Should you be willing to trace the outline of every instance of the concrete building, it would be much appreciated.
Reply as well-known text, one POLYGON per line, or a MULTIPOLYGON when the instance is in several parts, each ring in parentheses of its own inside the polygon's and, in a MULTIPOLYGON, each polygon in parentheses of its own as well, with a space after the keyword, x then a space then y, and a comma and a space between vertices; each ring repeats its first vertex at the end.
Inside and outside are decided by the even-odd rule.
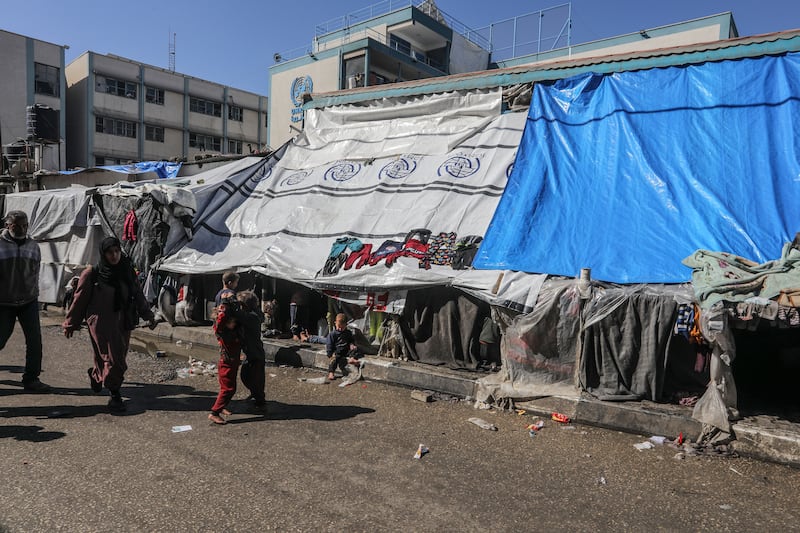
POLYGON ((255 153, 265 148, 267 143, 267 97, 113 55, 105 55, 87 51, 66 66, 67 100, 67 134, 70 140, 66 163, 70 168, 122 164, 133 161, 181 159, 192 160, 210 155, 255 153))
POLYGON ((739 37, 731 12, 724 13, 576 45, 571 43, 571 4, 565 4, 520 16, 475 30, 467 27, 437 8, 431 0, 403 2, 383 2, 317 26, 311 46, 275 56, 276 64, 270 68, 270 144, 277 147, 302 129, 303 109, 314 93, 314 100, 327 93, 338 93, 333 101, 344 103, 368 100, 371 95, 392 96, 425 92, 410 87, 454 87, 453 81, 468 73, 524 66, 541 66, 551 63, 674 47, 739 37), (545 15, 558 21, 553 35, 544 34, 541 28, 528 28, 545 15), (518 31, 526 39, 525 46, 514 46, 518 31), (540 50, 545 43, 552 44, 549 49, 540 50), (397 4, 403 7, 385 12, 397 4), (513 49, 517 55, 508 56, 513 49))
POLYGON ((482 70, 489 68, 489 41, 440 10, 429 0, 423 1, 383 2, 319 25, 311 46, 299 51, 275 54, 276 64, 270 67, 270 122, 268 143, 276 148, 302 129, 304 94, 387 84, 482 70))
POLYGON ((3 148, 3 156, 0 160, 0 175, 12 174, 16 177, 29 177, 35 170, 62 168, 66 157, 65 136, 65 102, 66 96, 64 70, 66 47, 17 34, 0 30, 0 144, 3 148))

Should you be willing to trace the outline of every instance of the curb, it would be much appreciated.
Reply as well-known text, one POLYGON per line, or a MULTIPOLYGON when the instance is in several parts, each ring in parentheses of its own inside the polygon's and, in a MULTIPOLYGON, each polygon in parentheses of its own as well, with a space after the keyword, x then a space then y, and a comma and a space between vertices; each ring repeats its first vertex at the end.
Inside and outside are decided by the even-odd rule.
MULTIPOLYGON (((550 396, 515 403, 529 414, 549 419, 552 412, 565 413, 573 422, 646 436, 657 435, 673 438, 681 433, 694 441, 701 433, 702 425, 691 417, 691 408, 645 402, 605 402, 588 397, 574 398, 550 396)), ((454 396, 476 398, 477 378, 467 377, 457 371, 416 363, 365 355, 362 372, 363 378, 424 391, 434 391, 454 396)), ((733 448, 739 455, 800 467, 800 425, 788 423, 775 427, 769 422, 756 417, 737 422, 733 427, 738 439, 733 442, 733 448)), ((135 330, 131 335, 150 351, 162 350, 171 355, 186 357, 190 348, 193 357, 216 363, 217 353, 216 341, 209 327, 171 326, 162 322, 153 331, 143 328, 135 330)), ((263 341, 268 360, 278 364, 327 370, 328 359, 323 349, 313 349, 314 345, 298 343, 290 340, 270 339, 263 341)))

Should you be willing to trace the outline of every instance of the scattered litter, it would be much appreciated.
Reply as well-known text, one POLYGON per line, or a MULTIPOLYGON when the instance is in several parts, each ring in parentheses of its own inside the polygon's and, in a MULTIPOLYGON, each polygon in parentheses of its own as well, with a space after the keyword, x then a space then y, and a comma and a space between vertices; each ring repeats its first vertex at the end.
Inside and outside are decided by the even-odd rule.
POLYGON ((575 430, 576 428, 577 427, 570 425, 566 425, 568 426, 561 426, 561 429, 564 430, 575 430))
POLYGON ((364 361, 360 361, 359 364, 348 364, 346 368, 347 373, 339 385, 339 387, 345 387, 353 384, 358 381, 362 378, 362 369, 366 363, 364 361))
POLYGON ((186 349, 187 350, 191 350, 193 347, 193 343, 187 341, 179 340, 174 344, 180 348, 186 349))
POLYGON ((645 442, 638 443, 633 445, 635 448, 641 451, 649 449, 653 449, 655 447, 653 443, 649 441, 645 441, 645 442))
POLYGON ((526 414, 527 412, 526 410, 522 409, 518 409, 517 411, 516 409, 516 414, 521 416, 526 414))
POLYGON ((218 373, 217 365, 189 357, 188 361, 189 365, 188 367, 180 368, 176 370, 177 377, 181 378, 185 378, 196 375, 217 375, 218 373))
POLYGON ((428 453, 429 453, 429 449, 423 444, 420 444, 418 448, 413 457, 415 459, 419 459, 424 455, 428 453))
POLYGON ((586 458, 590 458, 592 457, 591 454, 584 454, 583 457, 586 458))
POLYGON ((676 444, 680 445, 683 444, 684 440, 684 437, 682 432, 680 432, 679 435, 676 440, 676 444))
POLYGON ((544 426, 544 422, 541 420, 527 426, 527 429, 531 431, 537 431, 541 430, 544 426))
POLYGON ((488 422, 480 418, 473 417, 468 419, 468 421, 478 426, 483 429, 492 431, 496 431, 499 429, 495 425, 488 422))
POLYGON ((484 410, 488 410, 492 408, 492 407, 489 403, 478 400, 476 400, 474 406, 475 409, 484 410))
POLYGON ((273 377, 277 377, 277 375, 272 373, 270 373, 269 376, 275 378, 273 377))
POLYGON ((557 422, 567 424, 570 422, 570 418, 566 415, 557 412, 553 412, 551 415, 551 419, 557 422))
POLYGON ((686 458, 685 454, 681 452, 678 453, 674 455, 676 456, 673 456, 673 459, 678 460, 682 460, 686 458))
POLYGON ((172 433, 176 433, 189 431, 193 430, 191 425, 180 425, 178 426, 173 426, 171 430, 172 433))
POLYGON ((312 378, 298 378, 298 381, 311 384, 325 384, 329 383, 326 376, 320 376, 322 377, 312 378))
POLYGON ((745 476, 743 474, 732 467, 729 467, 730 470, 737 474, 741 476, 745 476))
POLYGON ((157 358, 162 358, 166 356, 166 353, 163 351, 159 350, 155 352, 154 356, 157 358))
POLYGON ((666 437, 662 436, 652 436, 648 439, 655 444, 659 445, 663 445, 666 441, 666 437))
POLYGON ((597 484, 600 485, 607 485, 607 481, 605 477, 604 476, 600 476, 597 481, 597 484))
POLYGON ((530 438, 534 438, 537 434, 537 432, 535 430, 531 429, 529 431, 529 436, 530 438))
POLYGON ((720 509, 725 510, 730 510, 734 507, 732 505, 728 504, 723 504, 719 505, 720 509))

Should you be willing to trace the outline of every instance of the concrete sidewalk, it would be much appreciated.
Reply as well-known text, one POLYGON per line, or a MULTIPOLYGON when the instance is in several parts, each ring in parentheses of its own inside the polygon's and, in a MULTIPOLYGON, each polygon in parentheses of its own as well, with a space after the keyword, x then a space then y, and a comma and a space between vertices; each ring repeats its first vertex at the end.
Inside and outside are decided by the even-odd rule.
MULTIPOLYGON (((548 418, 553 411, 564 413, 577 423, 612 429, 646 436, 659 435, 673 438, 680 433, 693 440, 702 432, 700 423, 691 418, 692 409, 688 407, 644 401, 638 402, 605 402, 584 395, 580 399, 553 396, 526 401, 518 405, 530 413, 548 418)), ((454 396, 475 398, 479 373, 452 370, 440 367, 373 356, 366 356, 362 374, 365 379, 389 383, 414 389, 432 391, 454 396)), ((742 419, 733 426, 737 437, 733 447, 739 454, 776 462, 800 466, 800 425, 773 417, 761 415, 742 419)), ((143 349, 151 353, 160 350, 172 356, 193 357, 215 363, 218 357, 215 337, 210 327, 204 326, 194 327, 174 326, 162 322, 153 330, 142 328, 133 331, 132 348, 143 349)), ((281 365, 299 366, 323 370, 328 367, 324 346, 279 339, 266 339, 264 343, 268 361, 281 365)), ((42 317, 42 324, 60 324, 62 318, 56 311, 42 317)))

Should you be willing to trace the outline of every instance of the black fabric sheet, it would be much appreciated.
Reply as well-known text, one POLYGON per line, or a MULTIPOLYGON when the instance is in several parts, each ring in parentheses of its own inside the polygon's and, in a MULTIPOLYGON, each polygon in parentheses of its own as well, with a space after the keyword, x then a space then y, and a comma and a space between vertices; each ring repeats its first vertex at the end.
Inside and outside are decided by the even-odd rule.
POLYGON ((405 346, 405 353, 410 359, 433 365, 444 365, 456 369, 474 369, 479 359, 479 338, 483 319, 489 315, 489 306, 474 299, 452 288, 440 287, 433 287, 428 289, 409 291, 401 322, 405 346))

